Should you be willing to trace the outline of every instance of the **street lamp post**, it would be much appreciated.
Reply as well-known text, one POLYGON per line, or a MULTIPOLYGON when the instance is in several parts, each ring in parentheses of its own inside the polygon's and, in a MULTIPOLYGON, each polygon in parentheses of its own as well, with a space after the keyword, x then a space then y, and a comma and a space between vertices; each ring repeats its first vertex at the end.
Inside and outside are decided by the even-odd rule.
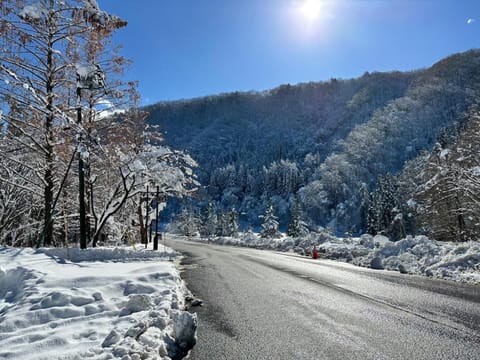
POLYGON ((146 189, 146 207, 145 226, 145 235, 144 233, 145 239, 144 237, 145 244, 145 248, 147 248, 149 242, 148 235, 149 231, 148 230, 149 224, 149 210, 150 206, 149 195, 149 188, 147 184, 146 189))
MULTIPOLYGON (((84 66, 77 66, 77 84, 76 88, 77 114, 77 122, 80 126, 82 122, 81 89, 95 90, 105 88, 104 74, 98 65, 94 65, 84 66)), ((80 226, 80 249, 87 249, 87 228, 86 217, 85 194, 85 172, 83 156, 83 147, 79 146, 80 149, 78 162, 79 168, 79 204, 80 226)), ((80 145, 83 139, 82 133, 80 133, 79 140, 80 145)))
POLYGON ((155 232, 153 248, 154 250, 158 250, 158 231, 159 211, 159 203, 160 197, 159 190, 159 186, 157 186, 156 189, 156 197, 157 203, 156 202, 155 226, 155 232))
MULTIPOLYGON (((86 217, 85 202, 85 184, 84 163, 82 154, 80 151, 78 160, 79 180, 79 203, 80 225, 80 245, 81 249, 86 249, 87 245, 86 217)), ((77 73, 77 123, 81 125, 82 121, 81 94, 80 80, 79 82, 79 76, 77 73)), ((82 141, 81 134, 79 141, 82 141)))
POLYGON ((147 247, 148 241, 152 242, 152 234, 151 234, 153 230, 152 221, 154 221, 150 219, 150 207, 155 207, 155 223, 153 224, 155 227, 155 236, 153 236, 153 249, 158 251, 158 223, 159 219, 160 205, 167 202, 167 195, 163 193, 160 193, 160 189, 157 185, 156 192, 152 189, 151 191, 147 185, 146 191, 140 192, 140 199, 141 203, 145 202, 146 211, 145 220, 145 226, 142 220, 142 225, 144 229, 144 233, 142 236, 142 241, 145 241, 145 247, 147 247), (150 231, 150 240, 147 235, 150 231))

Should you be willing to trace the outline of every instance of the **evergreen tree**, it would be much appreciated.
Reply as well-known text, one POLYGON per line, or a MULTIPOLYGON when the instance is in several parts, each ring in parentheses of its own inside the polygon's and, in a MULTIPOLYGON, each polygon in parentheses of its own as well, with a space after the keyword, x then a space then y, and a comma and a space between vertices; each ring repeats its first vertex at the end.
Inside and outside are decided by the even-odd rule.
POLYGON ((368 232, 373 235, 382 232, 387 234, 392 228, 394 221, 397 222, 401 219, 400 204, 399 206, 400 200, 397 181, 396 178, 389 174, 387 174, 379 179, 379 183, 377 189, 370 194, 370 205, 368 209, 368 232))
POLYGON ((418 199, 416 199, 417 189, 419 188, 421 176, 418 174, 422 174, 425 168, 429 155, 427 152, 423 152, 422 154, 406 163, 403 170, 399 175, 398 180, 400 196, 400 202, 402 206, 403 220, 406 234, 416 235, 418 231, 417 225, 418 219, 418 199))
POLYGON ((368 186, 366 183, 362 182, 360 186, 359 193, 360 202, 359 207, 359 213, 360 221, 358 229, 360 234, 362 234, 368 231, 368 216, 369 202, 370 198, 369 195, 368 186))
POLYGON ((209 239, 213 236, 216 235, 218 225, 218 221, 216 211, 215 213, 215 208, 212 202, 209 202, 207 206, 205 219, 203 228, 203 232, 205 236, 209 239))
POLYGON ((300 201, 298 197, 296 197, 291 214, 291 220, 287 230, 287 235, 291 237, 299 237, 304 235, 308 233, 308 229, 307 225, 303 220, 303 212, 301 206, 300 201))
POLYGON ((263 238, 276 238, 280 236, 280 234, 278 230, 279 223, 277 218, 274 214, 274 212, 273 205, 270 203, 267 208, 264 215, 263 216, 263 221, 261 225, 262 229, 260 236, 263 238))
POLYGON ((200 227, 200 221, 197 215, 191 207, 183 209, 181 213, 177 217, 175 220, 178 229, 183 235, 188 236, 195 236, 198 231, 200 227))
POLYGON ((236 209, 232 207, 232 210, 228 213, 228 217, 227 230, 228 236, 234 237, 238 237, 239 228, 238 219, 238 213, 236 209))
POLYGON ((380 223, 380 214, 379 199, 378 201, 379 196, 378 192, 374 191, 369 194, 369 205, 367 215, 367 232, 372 235, 375 235, 383 229, 380 223))
POLYGON ((232 211, 226 212, 222 211, 218 217, 217 231, 217 235, 227 237, 238 237, 239 228, 238 221, 238 213, 236 209, 232 207, 232 211))
POLYGON ((227 214, 223 211, 218 215, 217 230, 217 235, 220 236, 229 236, 228 233, 228 218, 227 214))

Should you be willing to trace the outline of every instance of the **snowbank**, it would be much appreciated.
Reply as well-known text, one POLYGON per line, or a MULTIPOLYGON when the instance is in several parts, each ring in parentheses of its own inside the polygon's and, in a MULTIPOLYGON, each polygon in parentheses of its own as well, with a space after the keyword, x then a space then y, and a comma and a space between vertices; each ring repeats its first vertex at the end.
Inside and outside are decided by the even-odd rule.
POLYGON ((197 315, 184 311, 185 298, 188 293, 173 262, 167 260, 176 255, 171 251, 136 250, 125 248, 100 248, 83 251, 75 249, 69 251, 69 260, 65 249, 41 249, 36 251, 31 249, 0 248, 0 358, 5 359, 133 359, 181 359, 196 342, 197 315))
MULTIPOLYGON (((378 269, 397 270, 403 273, 423 275, 433 277, 473 283, 480 283, 480 243, 476 242, 460 243, 448 243, 431 240, 424 236, 408 237, 397 242, 384 241, 376 242, 377 237, 365 236, 350 243, 350 257, 345 258, 357 265, 378 269)), ((321 248, 328 249, 329 244, 321 244, 321 248)))
POLYGON ((398 271, 405 274, 413 274, 472 283, 480 283, 480 242, 455 243, 437 242, 424 236, 410 237, 392 243, 387 237, 378 235, 374 237, 367 235, 357 238, 338 238, 324 232, 312 234, 302 238, 293 239, 288 237, 283 237, 279 239, 263 239, 252 233, 241 234, 238 238, 216 238, 209 240, 219 244, 254 247, 294 252, 304 255, 310 255, 315 245, 323 258, 345 261, 359 266, 398 271))

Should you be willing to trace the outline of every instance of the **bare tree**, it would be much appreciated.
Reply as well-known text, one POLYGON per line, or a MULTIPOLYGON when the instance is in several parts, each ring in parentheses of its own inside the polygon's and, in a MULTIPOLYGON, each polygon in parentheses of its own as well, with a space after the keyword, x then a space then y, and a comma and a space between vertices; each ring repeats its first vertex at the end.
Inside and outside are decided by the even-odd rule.
MULTIPOLYGON (((83 1, 76 0, 68 1, 44 0, 34 3, 24 0, 6 0, 0 2, 0 12, 2 16, 0 23, 1 44, 0 61, 0 73, 3 78, 0 84, 0 99, 4 112, 2 118, 3 125, 10 139, 15 142, 21 151, 28 149, 31 153, 30 160, 30 171, 36 178, 36 185, 42 184, 43 224, 39 230, 46 245, 53 243, 55 194, 58 190, 62 157, 57 157, 58 147, 68 139, 68 133, 64 130, 75 123, 75 113, 71 107, 76 77, 74 49, 90 41, 88 37, 94 28, 98 33, 109 33, 127 24, 118 18, 101 11, 95 0, 83 1)), ((18 160, 18 156, 12 152, 10 160, 18 160)))
POLYGON ((477 135, 480 130, 480 118, 478 110, 472 109, 467 116, 463 127, 454 142, 444 147, 438 143, 429 158, 422 176, 423 182, 419 188, 418 195, 420 206, 420 222, 430 235, 440 240, 455 241, 463 241, 475 239, 480 229, 480 182, 478 178, 480 171, 480 163, 478 156, 480 149, 480 142, 477 135))

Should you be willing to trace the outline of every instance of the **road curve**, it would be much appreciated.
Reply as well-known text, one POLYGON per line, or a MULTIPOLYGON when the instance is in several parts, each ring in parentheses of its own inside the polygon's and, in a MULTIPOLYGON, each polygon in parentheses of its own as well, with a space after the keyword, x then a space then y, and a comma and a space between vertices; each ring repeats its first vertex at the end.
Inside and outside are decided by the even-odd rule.
POLYGON ((355 267, 347 264, 326 260, 315 260, 290 254, 189 242, 171 236, 166 244, 185 254, 182 276, 195 296, 204 300, 204 306, 191 308, 199 317, 198 341, 188 358, 195 360, 236 359, 377 359, 480 359, 480 286, 462 284, 355 267))

